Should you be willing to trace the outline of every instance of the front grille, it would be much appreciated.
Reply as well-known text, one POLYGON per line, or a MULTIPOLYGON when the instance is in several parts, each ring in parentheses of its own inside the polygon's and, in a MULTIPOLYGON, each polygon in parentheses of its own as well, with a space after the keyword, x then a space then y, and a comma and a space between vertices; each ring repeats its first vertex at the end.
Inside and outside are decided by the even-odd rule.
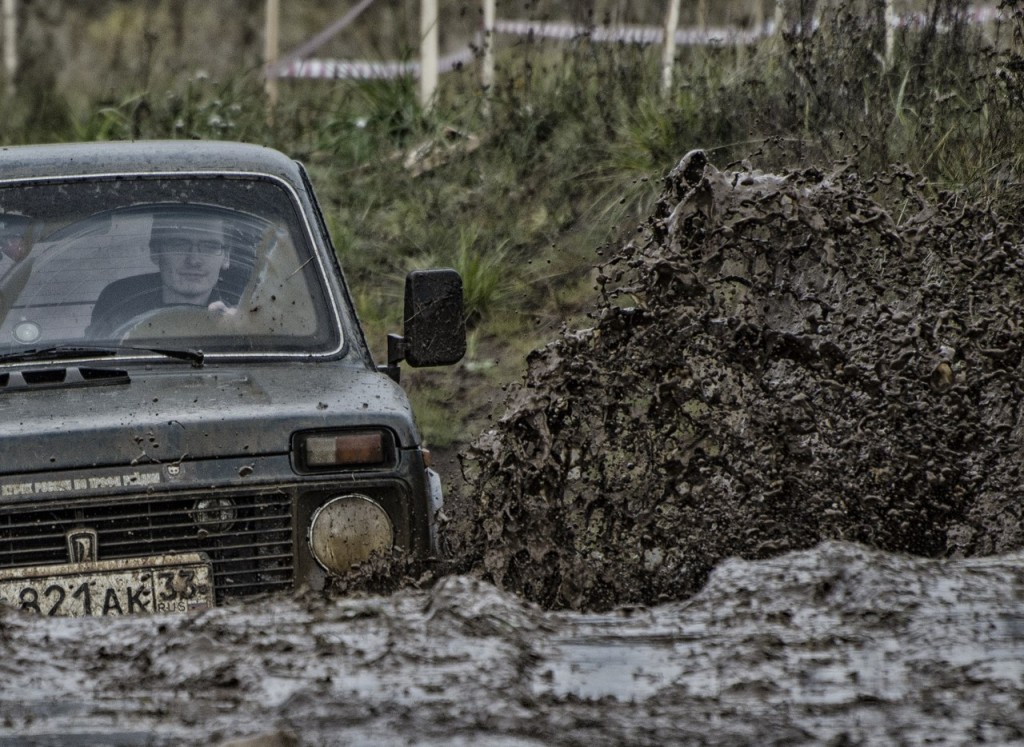
POLYGON ((96 530, 98 537, 98 559, 105 560, 174 553, 202 552, 212 560, 217 601, 292 588, 294 572, 291 495, 281 492, 261 494, 217 494, 98 498, 80 502, 37 504, 5 507, 0 514, 0 567, 5 568, 68 563, 65 533, 74 528, 86 527, 96 530))

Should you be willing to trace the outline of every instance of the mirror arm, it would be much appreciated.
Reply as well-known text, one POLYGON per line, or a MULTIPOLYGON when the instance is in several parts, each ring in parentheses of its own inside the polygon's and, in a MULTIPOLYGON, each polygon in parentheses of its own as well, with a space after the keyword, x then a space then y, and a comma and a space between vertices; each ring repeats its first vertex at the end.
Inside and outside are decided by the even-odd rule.
POLYGON ((387 334, 387 364, 383 371, 394 381, 400 384, 400 370, 399 363, 405 359, 407 348, 407 344, 405 338, 401 335, 394 333, 387 334))

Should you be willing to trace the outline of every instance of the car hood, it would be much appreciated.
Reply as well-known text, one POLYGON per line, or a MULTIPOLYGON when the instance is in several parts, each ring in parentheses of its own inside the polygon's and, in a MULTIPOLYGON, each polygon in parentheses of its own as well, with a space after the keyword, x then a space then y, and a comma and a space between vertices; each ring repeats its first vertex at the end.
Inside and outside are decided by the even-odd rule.
POLYGON ((320 428, 380 426, 392 429, 401 448, 416 445, 420 439, 411 425, 411 412, 405 393, 388 377, 358 366, 308 362, 236 367, 208 365, 198 370, 177 365, 127 367, 127 377, 75 379, 77 386, 27 384, 15 386, 12 379, 0 391, 0 475, 133 464, 140 465, 202 459, 287 454, 294 431, 320 428))

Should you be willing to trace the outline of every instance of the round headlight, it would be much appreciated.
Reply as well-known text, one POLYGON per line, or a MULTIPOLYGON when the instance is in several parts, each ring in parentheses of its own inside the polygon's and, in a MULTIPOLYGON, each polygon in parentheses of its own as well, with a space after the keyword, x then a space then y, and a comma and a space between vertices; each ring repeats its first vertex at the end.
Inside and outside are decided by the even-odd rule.
POLYGON ((355 494, 334 498, 316 510, 312 517, 309 533, 309 546, 314 557, 328 572, 341 575, 355 565, 365 561, 375 552, 385 552, 393 546, 394 532, 390 518, 381 506, 367 497, 355 494))

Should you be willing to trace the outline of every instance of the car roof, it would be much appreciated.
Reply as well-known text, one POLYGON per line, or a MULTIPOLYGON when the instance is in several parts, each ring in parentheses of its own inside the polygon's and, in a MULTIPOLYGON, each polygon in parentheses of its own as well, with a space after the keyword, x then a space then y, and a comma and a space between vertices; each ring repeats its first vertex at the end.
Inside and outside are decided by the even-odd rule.
POLYGON ((11 146, 0 148, 0 181, 15 179, 94 175, 213 172, 218 173, 260 173, 279 177, 297 185, 302 181, 300 166, 296 161, 276 150, 260 145, 228 141, 174 140, 140 140, 134 141, 73 143, 11 146))

